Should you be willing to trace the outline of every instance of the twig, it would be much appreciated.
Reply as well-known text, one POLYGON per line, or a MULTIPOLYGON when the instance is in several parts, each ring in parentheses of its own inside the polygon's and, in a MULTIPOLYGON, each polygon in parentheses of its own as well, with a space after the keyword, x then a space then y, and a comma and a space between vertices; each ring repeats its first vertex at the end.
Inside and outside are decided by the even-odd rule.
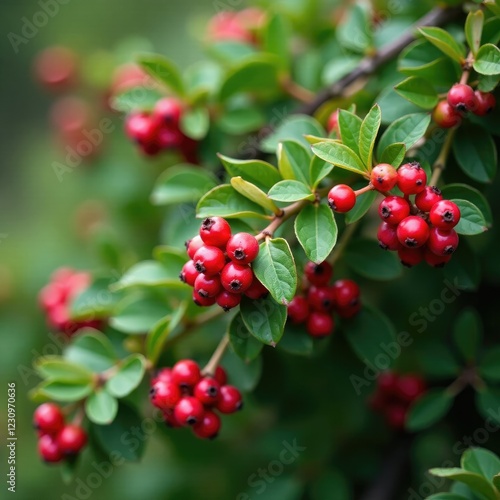
POLYGON ((229 344, 229 337, 227 333, 222 337, 220 342, 209 361, 202 371, 203 374, 206 375, 213 376, 217 367, 219 364, 225 352, 225 351, 229 344))
POLYGON ((296 214, 305 206, 310 202, 306 200, 302 200, 294 203, 283 209, 281 214, 275 216, 270 224, 259 233, 256 237, 257 240, 262 240, 268 237, 272 237, 277 229, 287 220, 292 216, 296 214))
POLYGON ((309 104, 313 102, 315 98, 315 94, 311 91, 293 81, 289 76, 288 76, 281 81, 281 87, 288 95, 305 104, 309 104))
POLYGON ((442 173, 446 167, 446 163, 448 156, 450 152, 456 130, 456 128, 454 128, 449 131, 442 148, 436 160, 433 165, 433 172, 429 184, 431 186, 436 186, 442 173))

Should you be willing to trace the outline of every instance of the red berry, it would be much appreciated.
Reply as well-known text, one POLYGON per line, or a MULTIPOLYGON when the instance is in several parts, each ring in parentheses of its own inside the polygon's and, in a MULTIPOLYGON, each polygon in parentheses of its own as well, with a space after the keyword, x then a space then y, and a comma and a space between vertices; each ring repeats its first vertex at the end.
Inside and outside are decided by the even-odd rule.
POLYGON ((328 262, 324 261, 323 263, 317 264, 313 262, 308 262, 304 269, 304 273, 308 281, 313 285, 320 286, 324 286, 328 284, 333 274, 333 268, 328 262))
POLYGON ((243 293, 252 300, 257 300, 264 297, 268 295, 268 291, 260 281, 254 276, 251 286, 243 293))
POLYGON ((461 115, 445 100, 438 103, 432 114, 432 118, 437 125, 442 128, 450 128, 460 124, 462 120, 461 115))
POLYGON ((218 381, 221 386, 225 385, 227 382, 227 374, 225 370, 222 366, 218 365, 216 369, 214 374, 214 378, 218 381))
POLYGON ((442 267, 452 259, 452 255, 443 255, 439 256, 434 253, 426 246, 424 249, 424 258, 427 264, 433 267, 439 268, 442 267))
POLYGON ((195 237, 190 240, 186 241, 185 245, 187 250, 188 255, 190 259, 193 259, 195 254, 197 250, 204 246, 204 245, 203 241, 199 235, 196 235, 195 237))
POLYGON ((252 270, 249 266, 244 266, 230 262, 224 266, 221 272, 221 278, 222 286, 228 291, 234 293, 242 293, 248 289, 252 284, 254 275, 252 270))
POLYGON ((157 101, 153 110, 152 117, 159 125, 172 127, 177 126, 180 120, 183 110, 181 102, 177 99, 172 97, 166 97, 157 101))
POLYGON ((412 267, 420 263, 424 259, 423 247, 413 248, 400 247, 398 250, 398 256, 402 264, 407 267, 412 267))
POLYGON ((197 306, 202 307, 209 307, 215 304, 216 302, 216 298, 214 297, 202 297, 198 292, 194 291, 193 292, 193 301, 197 306))
POLYGON ((228 290, 224 290, 218 294, 216 298, 216 303, 226 312, 227 312, 240 304, 242 297, 242 295, 238 293, 233 293, 226 291, 228 290))
POLYGON ((193 431, 196 436, 202 439, 213 439, 217 436, 220 429, 221 425, 220 417, 215 413, 209 410, 206 410, 201 421, 193 426, 193 431))
POLYGON ((382 222, 379 227, 377 234, 379 245, 383 250, 395 251, 399 249, 401 245, 397 236, 397 228, 385 222, 382 222))
POLYGON ((239 410, 243 407, 242 397, 240 391, 236 387, 229 385, 224 385, 220 387, 219 399, 216 407, 220 412, 224 414, 228 414, 233 413, 239 410))
POLYGON ((312 285, 308 292, 307 299, 311 308, 316 311, 321 312, 328 312, 332 310, 335 305, 336 299, 336 290, 332 287, 319 287, 312 285))
POLYGON ((394 372, 390 371, 385 371, 380 374, 377 379, 377 385, 380 390, 386 395, 392 395, 396 391, 397 385, 399 378, 394 372))
POLYGON ((65 426, 57 436, 57 443, 62 453, 66 455, 74 455, 80 452, 87 442, 87 435, 83 428, 77 425, 72 425, 70 424, 65 426))
POLYGON ((329 191, 328 196, 328 203, 331 209, 337 212, 341 213, 345 213, 351 210, 354 206, 356 202, 356 194, 350 186, 344 184, 340 184, 335 186, 329 191))
POLYGON ((416 194, 422 192, 425 188, 427 180, 427 176, 425 171, 418 162, 413 162, 402 165, 397 172, 397 184, 399 189, 406 195, 416 194))
POLYGON ((205 405, 214 405, 218 401, 220 389, 220 384, 215 378, 211 377, 204 377, 197 383, 194 389, 194 397, 196 398, 205 405))
POLYGON ((461 215, 459 207, 451 201, 447 200, 440 200, 432 206, 429 215, 430 222, 437 228, 447 230, 451 229, 457 225, 460 219, 461 215))
POLYGON ((343 279, 341 280, 337 280, 333 285, 336 295, 336 301, 338 309, 345 309, 355 305, 359 302, 360 292, 359 286, 353 281, 348 279, 343 279))
POLYGON ((46 435, 41 436, 38 442, 38 451, 41 457, 45 462, 50 463, 55 463, 61 461, 64 457, 62 452, 60 449, 56 438, 50 435, 46 434, 46 435))
POLYGON ((151 403, 156 407, 163 410, 172 409, 178 402, 181 398, 182 394, 178 384, 172 381, 159 380, 150 388, 150 395, 151 403))
POLYGON ((405 423, 406 419, 407 410, 405 406, 399 403, 391 405, 387 408, 386 415, 387 420, 390 426, 396 429, 400 429, 404 428, 405 423))
POLYGON ((201 377, 201 374, 199 366, 195 361, 188 359, 178 361, 173 367, 172 370, 172 381, 180 386, 185 387, 194 387, 201 377))
POLYGON ((163 368, 159 370, 158 371, 151 381, 151 387, 155 384, 160 381, 165 382, 171 382, 172 380, 172 372, 171 368, 163 368))
POLYGON ((337 314, 342 318, 347 318, 345 319, 351 318, 357 314, 358 314, 361 309, 361 302, 359 301, 354 304, 343 308, 337 308, 337 314))
POLYGON ((460 112, 465 112, 476 109, 476 97, 473 89, 468 85, 459 83, 452 86, 447 95, 447 101, 450 106, 456 110, 460 112))
POLYGON ((194 290, 201 296, 205 298, 214 297, 218 295, 222 288, 221 281, 219 275, 209 275, 199 274, 196 278, 194 285, 194 290))
POLYGON ((288 305, 288 316, 293 322, 298 324, 306 321, 309 315, 309 302, 305 297, 301 296, 295 296, 292 300, 288 305))
POLYGON ((224 219, 220 217, 211 217, 205 219, 202 223, 200 230, 200 235, 205 244, 209 246, 213 246, 225 249, 227 243, 231 236, 231 229, 229 223, 224 219))
POLYGON ((310 336, 317 338, 325 337, 331 335, 334 331, 335 325, 333 317, 329 314, 321 312, 312 312, 309 316, 306 326, 307 331, 310 336))
POLYGON ((156 128, 151 119, 150 115, 144 112, 135 112, 128 115, 125 120, 125 133, 133 140, 139 143, 144 144, 148 143, 152 141, 156 132, 156 128))
POLYGON ((155 140, 159 148, 164 149, 175 149, 180 147, 183 138, 182 133, 178 130, 167 128, 163 126, 157 129, 156 136, 155 140))
POLYGON ((328 119, 327 124, 327 131, 330 133, 334 131, 338 134, 339 134, 339 122, 338 124, 339 116, 339 110, 337 109, 331 113, 328 119))
POLYGON ((75 83, 77 70, 77 62, 75 54, 66 47, 58 46, 54 46, 46 49, 37 55, 34 68, 37 79, 44 85, 50 88, 60 90, 69 88, 75 83))
POLYGON ((59 406, 53 403, 45 403, 39 406, 38 406, 34 413, 34 417, 33 421, 35 428, 47 434, 57 434, 64 426, 64 416, 59 406))
POLYGON ((164 412, 164 416, 165 422, 168 427, 175 428, 179 428, 183 426, 177 419, 175 416, 174 411, 173 409, 170 409, 164 412))
POLYGON ((435 203, 442 200, 441 190, 434 186, 426 186, 424 190, 419 193, 415 196, 415 203, 418 209, 424 212, 429 212, 435 203))
POLYGON ((379 191, 384 192, 390 191, 396 185, 397 179, 397 171, 391 164, 379 164, 373 168, 370 177, 370 181, 374 188, 379 191))
POLYGON ((183 267, 179 277, 181 281, 193 287, 198 276, 200 275, 196 268, 193 260, 189 260, 183 267))
POLYGON ((248 233, 237 233, 230 238, 226 247, 226 252, 229 258, 235 262, 242 265, 249 264, 256 259, 259 252, 259 243, 255 237, 248 233))
POLYGON ((487 115, 489 113, 493 110, 496 104, 495 96, 491 93, 484 93, 480 91, 475 91, 476 103, 476 108, 472 110, 476 115, 481 116, 487 115))
POLYGON ((226 263, 225 255, 222 250, 214 246, 202 246, 195 254, 193 259, 196 270, 200 273, 205 273, 211 275, 221 272, 226 263))
POLYGON ((203 417, 205 411, 202 403, 195 397, 189 396, 185 396, 178 402, 174 409, 174 415, 176 419, 180 424, 184 426, 189 425, 193 425, 201 421, 203 417))
POLYGON ((454 229, 447 231, 435 227, 430 230, 429 238, 427 244, 429 250, 439 256, 448 256, 454 253, 458 246, 459 240, 458 235, 454 229))
POLYGON ((415 216, 409 216, 402 221, 398 226, 397 231, 397 236, 400 243, 408 248, 417 248, 425 244, 429 236, 429 226, 421 217, 415 216))
POLYGON ((410 402, 414 401, 417 398, 425 391, 425 382, 419 376, 413 375, 406 375, 400 377, 397 383, 396 390, 399 397, 405 401, 410 402))
POLYGON ((399 196, 389 196, 382 200, 378 208, 379 215, 383 221, 391 225, 397 225, 405 218, 410 214, 410 206, 407 200, 399 196))

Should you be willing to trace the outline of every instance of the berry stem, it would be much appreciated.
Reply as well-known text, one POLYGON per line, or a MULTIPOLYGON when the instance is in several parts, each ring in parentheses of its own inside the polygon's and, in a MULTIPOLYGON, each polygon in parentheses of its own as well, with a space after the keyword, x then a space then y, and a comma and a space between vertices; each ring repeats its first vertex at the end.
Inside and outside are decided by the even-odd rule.
POLYGON ((281 86, 284 91, 290 96, 295 99, 305 104, 309 104, 315 99, 315 94, 309 90, 305 88, 293 81, 291 77, 288 75, 281 79, 281 86))
POLYGON ((450 152, 456 130, 456 128, 452 128, 448 133, 441 150, 436 160, 433 165, 433 172, 429 184, 431 186, 436 186, 442 173, 446 167, 446 163, 450 152))
POLYGON ((459 83, 462 84, 467 84, 470 74, 473 62, 474 62, 474 57, 472 51, 470 51, 468 55, 463 64, 463 70, 459 83))
POLYGON ((342 235, 328 260, 329 263, 333 266, 338 260, 342 255, 350 240, 354 234, 356 230, 359 221, 351 224, 346 227, 342 235))
POLYGON ((371 183, 366 186, 360 189, 354 191, 354 192, 356 196, 357 197, 367 192, 374 190, 374 186, 371 183))
POLYGON ((479 376, 475 367, 469 367, 463 371, 461 375, 446 388, 446 392, 449 396, 454 397, 464 390, 468 385, 472 386, 475 390, 482 391, 485 387, 485 383, 479 376))
POLYGON ((204 376, 213 376, 217 367, 219 364, 225 352, 225 351, 229 344, 229 337, 226 333, 222 338, 216 349, 213 354, 206 366, 203 368, 202 372, 204 376))
POLYGON ((266 238, 273 236, 275 231, 287 220, 291 217, 299 212, 305 206, 310 202, 306 200, 302 200, 292 204, 282 210, 281 214, 275 215, 273 219, 270 224, 259 233, 256 237, 257 240, 260 241, 266 238))

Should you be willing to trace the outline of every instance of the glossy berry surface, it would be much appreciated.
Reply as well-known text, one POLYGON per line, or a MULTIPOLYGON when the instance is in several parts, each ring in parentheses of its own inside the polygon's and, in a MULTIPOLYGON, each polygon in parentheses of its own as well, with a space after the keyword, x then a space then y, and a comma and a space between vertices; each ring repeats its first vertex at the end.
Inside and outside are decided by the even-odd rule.
POLYGON ((457 248, 459 243, 459 239, 458 235, 454 229, 447 231, 435 227, 430 230, 429 238, 427 244, 429 250, 439 256, 448 256, 454 253, 457 248))
POLYGON ((205 411, 202 403, 195 397, 189 396, 185 396, 178 402, 174 409, 174 415, 177 421, 182 425, 193 425, 201 421, 203 417, 205 411))
POLYGON ((387 250, 394 251, 399 249, 401 245, 398 238, 397 234, 397 230, 396 226, 392 226, 386 222, 382 222, 378 229, 377 236, 380 248, 387 250))
POLYGON ((190 260, 183 267, 181 272, 179 276, 180 280, 190 286, 194 287, 197 277, 201 275, 197 270, 195 266, 194 261, 190 260))
POLYGON ((427 264, 432 267, 441 268, 445 266, 451 259, 453 255, 437 255, 433 252, 426 246, 424 249, 424 259, 427 264))
POLYGON ((336 301, 336 290, 332 287, 323 287, 311 286, 308 292, 307 299, 310 307, 314 310, 320 312, 328 312, 332 310, 335 305, 336 301))
POLYGON ((289 304, 288 307, 288 315, 291 320, 295 323, 299 324, 305 322, 309 315, 309 302, 305 297, 301 296, 295 296, 289 304))
POLYGON ((218 294, 216 298, 216 302, 223 310, 227 312, 240 304, 242 297, 242 295, 238 293, 233 293, 226 291, 228 290, 223 290, 218 294))
POLYGON ((327 123, 327 131, 331 134, 334 130, 338 135, 339 131, 339 110, 337 109, 330 114, 327 123))
POLYGON ((55 437, 47 434, 40 437, 38 443, 38 451, 41 457, 45 462, 50 463, 56 463, 61 461, 65 457, 59 446, 55 437))
POLYGON ((62 453, 66 455, 75 455, 79 453, 87 443, 87 435, 83 428, 77 425, 67 424, 57 436, 57 443, 62 453))
POLYGON ((194 290, 201 296, 205 298, 209 297, 213 297, 217 296, 222 289, 222 286, 220 278, 218 275, 209 275, 199 274, 196 278, 194 284, 194 290))
POLYGON ((313 285, 319 286, 323 286, 327 285, 332 277, 333 273, 332 265, 325 261, 319 264, 309 261, 306 265, 304 269, 304 273, 308 281, 313 285))
POLYGON ((355 206, 356 200, 356 195, 351 187, 344 184, 340 184, 335 186, 329 191, 328 196, 328 203, 331 209, 337 212, 341 213, 345 213, 351 210, 355 206))
POLYGON ((172 381, 177 384, 181 386, 193 386, 200 380, 201 376, 199 365, 193 360, 186 359, 178 361, 173 367, 172 370, 172 381))
POLYGON ((495 108, 496 102, 495 96, 491 93, 484 93, 480 91, 475 91, 476 102, 476 106, 473 113, 479 116, 484 116, 488 114, 495 108))
POLYGON ((250 234, 246 233, 237 233, 230 238, 226 247, 226 252, 229 258, 236 263, 243 265, 249 264, 255 260, 259 252, 259 244, 256 238, 250 234))
POLYGON ((218 411, 224 414, 228 414, 233 413, 241 409, 243 405, 242 398, 240 391, 236 387, 229 385, 224 385, 220 387, 219 398, 216 407, 218 411))
POLYGON ((202 439, 214 439, 218 435, 221 425, 220 419, 218 415, 212 411, 206 410, 200 422, 199 422, 193 426, 193 433, 198 437, 202 439))
POLYGON ((42 405, 38 406, 34 413, 33 421, 35 428, 44 433, 49 434, 56 434, 64 427, 64 416, 59 406, 53 403, 43 403, 42 405))
POLYGON ((194 256, 199 249, 204 246, 204 242, 203 241, 199 235, 196 235, 195 237, 190 240, 189 239, 186 243, 186 248, 189 258, 193 260, 194 256))
POLYGON ((230 226, 226 220, 220 217, 211 217, 203 220, 200 230, 200 236, 205 244, 205 245, 217 247, 225 249, 227 243, 231 236, 231 230, 230 226))
POLYGON ((407 200, 399 196, 389 196, 380 202, 378 211, 381 219, 391 225, 397 225, 405 218, 410 215, 410 206, 407 200))
POLYGON ((200 273, 213 274, 217 274, 224 268, 226 261, 223 251, 221 249, 214 246, 202 246, 195 254, 193 259, 196 270, 200 273))
POLYGON ((383 192, 387 192, 394 188, 396 184, 398 175, 396 169, 392 165, 388 164, 379 164, 373 168, 370 177, 370 181, 376 190, 383 192))
POLYGON ((338 308, 342 309, 350 307, 355 305, 359 302, 360 290, 358 285, 353 280, 345 279, 335 281, 333 286, 335 290, 336 296, 336 303, 338 308))
POLYGON ((413 248, 400 247, 398 250, 398 257, 403 265, 410 268, 420 263, 424 259, 423 247, 413 248))
POLYGON ((182 394, 178 384, 172 381, 159 380, 150 388, 150 398, 153 405, 159 409, 166 410, 174 408, 181 398, 182 394))
POLYGON ((460 219, 461 215, 459 207, 451 201, 447 200, 441 200, 433 205, 429 213, 429 219, 432 224, 433 225, 438 228, 447 230, 451 229, 457 225, 460 219))
POLYGON ((250 267, 230 262, 221 270, 221 278, 222 286, 228 291, 234 293, 242 293, 250 287, 253 281, 253 272, 250 267))
POLYGON ((269 294, 268 290, 264 286, 258 279, 254 276, 251 286, 244 292, 245 295, 253 300, 257 300, 266 296, 269 294))
POLYGON ((318 338, 325 337, 331 335, 334 331, 335 324, 333 318, 330 314, 316 311, 311 313, 307 321, 306 328, 309 335, 313 337, 318 338))
POLYGON ((418 162, 412 162, 402 165, 397 172, 397 187, 406 195, 410 195, 422 192, 425 188, 427 180, 427 176, 425 171, 418 162))
POLYGON ((170 97, 165 97, 157 101, 153 109, 152 118, 159 125, 173 127, 177 126, 181 118, 183 110, 182 103, 178 99, 170 97))
POLYGON ((433 120, 439 127, 447 129, 447 128, 451 128, 460 124, 462 120, 461 115, 445 100, 440 101, 434 109, 432 115, 433 120))
POLYGON ((426 186, 424 190, 419 193, 415 196, 415 204, 420 211, 424 212, 429 212, 435 203, 442 200, 441 190, 434 186, 426 186))
POLYGON ((473 89, 468 85, 459 83, 452 86, 447 95, 447 101, 450 106, 456 110, 460 112, 465 112, 470 111, 476 109, 476 96, 473 89))
POLYGON ((409 216, 400 223, 397 228, 397 236, 400 243, 408 248, 417 248, 425 244, 429 236, 429 226, 421 217, 415 216, 409 216))
POLYGON ((193 290, 193 296, 192 294, 193 301, 197 306, 202 307, 209 307, 215 304, 216 302, 216 297, 204 297, 200 295, 199 294, 199 293, 193 290))
POLYGON ((220 385, 218 381, 214 378, 210 377, 204 377, 197 383, 194 389, 194 397, 196 398, 205 405, 214 405, 218 401, 220 389, 220 385))

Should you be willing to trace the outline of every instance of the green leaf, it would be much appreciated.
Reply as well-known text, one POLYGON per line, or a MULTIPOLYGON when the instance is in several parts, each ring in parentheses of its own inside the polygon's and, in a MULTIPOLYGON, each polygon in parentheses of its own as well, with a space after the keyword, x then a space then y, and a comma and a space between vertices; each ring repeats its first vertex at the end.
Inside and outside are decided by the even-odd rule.
POLYGON ((490 135, 482 128, 475 126, 461 127, 457 130, 453 143, 453 150, 456 160, 463 172, 473 179, 484 183, 492 181, 496 173, 497 167, 497 153, 495 145, 490 135))
POLYGON ((140 383, 144 377, 146 360, 142 354, 132 354, 122 361, 119 365, 118 369, 115 374, 108 379, 105 385, 105 389, 113 396, 117 398, 121 398, 126 396, 134 390, 140 383))
POLYGON ((173 62, 172 62, 160 55, 153 54, 139 56, 138 61, 142 68, 159 82, 165 85, 175 93, 181 96, 185 94, 184 84, 180 72, 173 62))
POLYGON ((318 204, 320 205, 308 205, 301 210, 295 220, 295 233, 299 242, 304 250, 308 259, 318 264, 324 261, 332 251, 337 241, 338 231, 337 225, 332 210, 326 205, 318 204))
POLYGON ((381 111, 379 106, 375 104, 362 122, 360 133, 359 145, 360 157, 365 166, 368 171, 371 171, 373 150, 381 122, 381 111))
POLYGON ((453 398, 445 391, 441 389, 431 389, 419 397, 412 405, 407 420, 406 425, 407 429, 413 432, 422 430, 431 426, 443 418, 447 414, 453 403, 453 398))
POLYGON ((273 200, 281 202, 293 202, 301 200, 307 200, 314 201, 315 197, 308 186, 301 182, 294 180, 285 180, 277 183, 269 190, 268 197, 273 200))
MULTIPOLYGON (((353 350, 361 361, 377 370, 377 359, 381 354, 387 357, 384 347, 389 347, 395 343, 396 333, 394 327, 388 318, 379 310, 371 306, 364 304, 360 312, 351 319, 345 321, 345 335, 353 350)), ((391 365, 394 360, 390 358, 389 362, 391 365)))
POLYGON ((500 490, 500 474, 498 474, 493 477, 493 483, 495 487, 499 492, 500 490))
POLYGON ((91 382, 93 377, 93 373, 83 366, 70 362, 59 356, 44 356, 36 359, 34 363, 35 370, 44 378, 57 381, 66 382, 91 382))
POLYGON ((453 325, 453 338, 464 360, 470 362, 476 359, 477 354, 482 338, 482 326, 481 319, 477 311, 471 307, 460 312, 453 325))
POLYGON ((355 205, 345 216, 345 223, 349 225, 357 221, 363 217, 368 211, 374 202, 379 192, 372 190, 357 196, 355 205))
POLYGON ((279 304, 271 297, 270 296, 257 300, 252 300, 245 297, 242 301, 240 306, 241 318, 244 324, 252 335, 261 342, 274 347, 280 340, 283 334, 287 315, 287 308, 284 304, 279 304))
POLYGON ((314 347, 314 340, 307 332, 304 325, 294 325, 287 322, 285 326, 285 330, 280 342, 277 347, 280 350, 282 350, 290 354, 304 356, 309 356, 313 353, 314 347))
POLYGON ((438 95, 432 84, 422 78, 414 76, 412 76, 397 84, 394 88, 396 92, 409 101, 418 106, 425 109, 433 109, 438 102, 438 95))
POLYGON ((312 189, 316 189, 319 184, 333 169, 333 165, 320 159, 320 158, 314 155, 311 159, 309 170, 310 186, 311 184, 312 189))
POLYGON ((312 482, 310 490, 311 500, 324 500, 331 497, 332 492, 335 492, 335 500, 350 500, 353 498, 352 491, 352 486, 345 476, 339 471, 330 467, 312 482))
POLYGON ((500 17, 500 6, 498 0, 484 0, 484 4, 495 16, 500 17))
POLYGON ((496 46, 492 44, 484 44, 479 50, 476 56, 475 60, 473 64, 473 68, 479 73, 485 75, 496 75, 500 74, 500 49, 496 46))
POLYGON ((406 154, 406 147, 404 143, 395 143, 387 146, 382 153, 379 160, 380 163, 387 163, 391 165, 396 168, 400 166, 406 154))
POLYGON ((418 345, 417 358, 422 369, 423 374, 431 378, 440 379, 448 379, 452 377, 456 378, 460 373, 462 368, 455 358, 449 347, 439 342, 433 340, 418 345))
POLYGON ((351 149, 341 143, 320 142, 312 146, 313 152, 320 158, 334 165, 361 175, 367 176, 366 169, 358 155, 351 149))
POLYGON ((367 8, 358 4, 354 4, 349 10, 346 19, 337 27, 337 39, 343 47, 354 52, 365 54, 367 50, 373 47, 373 39, 372 26, 369 13, 367 8))
POLYGON ((229 380, 243 392, 252 391, 256 386, 260 379, 262 372, 262 357, 259 356, 249 363, 244 362, 236 353, 229 349, 227 349, 222 361, 222 365, 227 371, 229 380))
POLYGON ((170 262, 167 264, 154 261, 143 261, 131 267, 114 286, 115 289, 126 289, 134 287, 154 287, 187 288, 179 279, 179 274, 187 258, 175 254, 170 252, 170 262))
POLYGON ((223 41, 212 43, 207 47, 209 54, 218 61, 232 66, 240 63, 242 59, 252 56, 256 54, 256 50, 251 44, 227 40, 228 41, 223 41))
POLYGON ((278 168, 281 175, 285 180, 297 180, 307 185, 309 184, 309 167, 312 155, 310 154, 310 150, 305 148, 301 143, 293 140, 286 140, 279 144, 277 152, 278 162, 278 168))
POLYGON ((494 476, 500 472, 500 459, 495 453, 483 448, 475 447, 477 448, 470 448, 464 452, 461 458, 461 467, 466 470, 481 475, 489 481, 491 481, 494 476))
POLYGON ((297 273, 294 259, 287 241, 282 238, 267 239, 260 246, 260 250, 258 255, 252 266, 254 272, 258 279, 270 292, 277 303, 286 305, 294 298, 297 287, 297 273))
POLYGON ((420 27, 418 30, 425 38, 440 50, 451 58, 459 63, 463 63, 465 52, 464 47, 460 44, 446 31, 441 28, 435 27, 420 27))
MULTIPOLYGON (((475 400, 476 407, 479 413, 485 420, 492 421, 500 425, 500 414, 499 410, 500 406, 500 391, 496 388, 486 387, 476 393, 476 402, 475 400)), ((497 377, 496 381, 500 380, 497 377)))
POLYGON ((454 228, 458 234, 467 235, 475 235, 480 234, 487 230, 487 223, 482 213, 478 207, 469 201, 458 199, 451 199, 460 209, 461 215, 459 223, 454 228))
POLYGON ((275 154, 278 147, 278 144, 286 140, 294 140, 299 142, 306 148, 310 147, 304 136, 309 135, 320 137, 326 136, 326 132, 316 119, 305 115, 296 114, 286 118, 279 124, 273 132, 262 141, 260 147, 263 152, 275 154))
POLYGON ((467 500, 467 498, 461 495, 460 495, 453 493, 439 493, 430 496, 425 500, 467 500))
POLYGON ((90 286, 88 287, 71 300, 70 309, 71 318, 76 320, 85 319, 105 318, 111 315, 118 300, 117 296, 111 292, 109 288, 113 280, 108 277, 101 277, 93 280, 90 286))
POLYGON ((356 272, 362 276, 375 280, 391 280, 396 278, 402 274, 402 268, 395 252, 381 251, 376 241, 365 239, 359 239, 349 244, 345 259, 348 265, 356 272), (372 257, 376 255, 376 260, 372 257))
POLYGON ((160 355, 164 345, 170 334, 179 324, 185 314, 187 306, 187 302, 182 302, 174 311, 174 312, 161 320, 152 328, 148 335, 146 343, 146 350, 147 358, 155 365, 160 355))
POLYGON ((210 118, 208 110, 206 107, 196 107, 198 108, 187 109, 183 114, 181 118, 180 125, 181 131, 187 136, 195 140, 201 140, 207 135, 210 125, 210 118))
POLYGON ((238 192, 246 198, 260 206, 266 210, 271 211, 275 213, 280 213, 280 209, 276 205, 266 194, 255 185, 245 180, 241 177, 233 177, 231 180, 231 186, 238 192))
POLYGON ((465 25, 465 31, 466 39, 470 49, 475 57, 481 45, 481 40, 484 21, 484 13, 480 10, 475 10, 477 11, 472 11, 468 14, 465 25))
POLYGON ((355 114, 339 108, 339 116, 338 121, 339 125, 340 135, 344 144, 355 152, 359 157, 360 151, 359 147, 361 128, 363 121, 355 114))
POLYGON ((240 160, 229 158, 220 154, 219 157, 224 167, 231 177, 235 177, 239 176, 255 185, 264 191, 268 190, 282 179, 278 170, 272 164, 259 160, 240 160))
POLYGON ((197 201, 201 196, 215 187, 218 183, 217 179, 209 172, 198 167, 194 167, 187 164, 181 164, 166 170, 158 179, 151 195, 151 202, 155 205, 170 205, 197 201))
POLYGON ((73 402, 81 400, 88 396, 93 391, 93 386, 91 382, 79 381, 70 381, 46 380, 33 389, 30 394, 31 398, 36 401, 51 400, 61 402, 73 402))
POLYGON ((475 291, 479 284, 481 276, 481 269, 477 254, 475 254, 465 240, 464 242, 460 242, 460 249, 455 253, 453 257, 443 270, 445 276, 453 285, 453 289, 475 291))
POLYGON ((229 335, 230 343, 235 353, 245 362, 249 362, 256 358, 260 353, 264 344, 255 338, 251 333, 243 321, 241 313, 238 313, 233 319, 229 327, 229 335))
POLYGON ((439 468, 437 469, 431 469, 430 473, 436 476, 446 478, 466 484, 468 486, 473 490, 483 495, 487 500, 495 500, 498 498, 493 485, 480 475, 475 473, 469 472, 460 468, 439 468))
POLYGON ((500 382, 500 346, 492 346, 485 352, 480 361, 478 368, 481 375, 488 380, 495 382, 500 382))
POLYGON ((73 339, 71 344, 66 349, 64 356, 68 361, 81 365, 95 372, 102 372, 112 367, 117 362, 117 358, 110 340, 106 336, 99 332, 91 330, 83 330, 73 339))
POLYGON ((127 296, 119 304, 114 315, 110 318, 109 322, 110 326, 121 332, 128 334, 146 334, 153 326, 156 323, 168 313, 168 310, 165 299, 155 294, 136 293, 127 296))
POLYGON ((257 130, 265 125, 266 121, 265 115, 261 110, 254 107, 243 107, 245 108, 240 108, 225 110, 220 117, 218 121, 219 127, 226 133, 232 135, 239 135, 248 134, 257 130))
POLYGON ((85 412, 90 421, 99 425, 106 425, 111 423, 116 417, 118 409, 118 401, 104 389, 100 389, 89 396, 85 402, 85 412))
POLYGON ((263 47, 264 51, 273 54, 278 57, 280 69, 286 70, 290 65, 290 58, 291 52, 288 47, 291 38, 290 27, 288 20, 285 16, 279 13, 271 15, 264 31, 263 47))
POLYGON ((279 61, 276 57, 269 54, 260 54, 245 58, 239 65, 229 72, 221 86, 219 96, 222 101, 225 101, 236 94, 248 92, 261 96, 271 96, 279 92, 279 76, 278 71, 279 61))
POLYGON ((106 454, 117 453, 128 461, 138 461, 142 456, 147 439, 139 439, 133 435, 134 429, 140 429, 143 423, 143 419, 133 408, 126 404, 120 402, 117 414, 113 422, 107 425, 92 425, 92 432, 97 442, 106 454))
POLYGON ((238 218, 249 217, 267 218, 268 217, 260 206, 240 194, 230 185, 225 184, 214 188, 201 198, 197 206, 197 218, 203 218, 217 216, 230 218, 234 217, 238 218))
POLYGON ((151 89, 142 87, 137 88, 133 88, 125 91, 111 98, 111 107, 117 111, 128 114, 135 111, 151 111, 159 99, 163 97, 162 93, 155 89, 151 89))
POLYGON ((389 126, 382 136, 378 144, 377 151, 377 156, 380 157, 385 149, 390 145, 394 143, 404 143, 408 151, 418 140, 419 140, 423 137, 427 129, 431 119, 430 115, 426 113, 413 113, 415 114, 406 115, 395 121, 389 126))
POLYGON ((478 190, 466 184, 457 183, 444 186, 441 190, 444 198, 447 199, 462 199, 467 200, 477 206, 485 218, 487 227, 491 227, 493 223, 493 217, 489 203, 483 194, 478 190))
POLYGON ((500 75, 479 75, 478 81, 478 85, 477 89, 483 92, 493 92, 500 82, 500 75))

